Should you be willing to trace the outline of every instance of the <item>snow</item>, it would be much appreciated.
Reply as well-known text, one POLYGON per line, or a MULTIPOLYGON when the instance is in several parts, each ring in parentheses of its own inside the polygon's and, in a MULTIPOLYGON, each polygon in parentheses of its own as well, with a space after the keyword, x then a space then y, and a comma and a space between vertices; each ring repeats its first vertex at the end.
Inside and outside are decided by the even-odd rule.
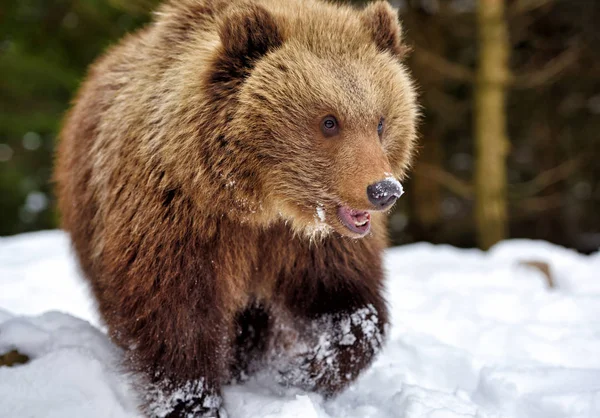
MULTIPOLYGON (((393 176, 389 176, 384 179, 394 184, 397 190, 399 190, 399 194, 398 198, 402 196, 404 193, 404 189, 401 183, 393 176)), ((385 196, 388 194, 387 193, 383 195, 385 196)))
POLYGON ((388 176, 383 181, 378 183, 374 185, 374 197, 377 199, 388 196, 393 189, 395 195, 397 194, 396 198, 400 197, 404 194, 404 190, 402 185, 396 178, 392 176, 388 176))
POLYGON ((320 222, 325 222, 326 218, 326 216, 324 208, 321 206, 317 206, 316 210, 316 214, 320 222))
MULTIPOLYGON (((262 376, 224 389, 225 406, 231 418, 370 418, 500 418, 600 418, 600 252, 588 257, 544 242, 521 240, 503 242, 487 253, 421 243, 388 250, 386 257, 391 324, 384 350, 373 365, 351 388, 332 401, 298 390, 284 389, 262 376), (522 264, 522 260, 548 262, 556 287, 550 290, 541 271, 522 264)), ((103 417, 136 418, 136 399, 129 377, 118 368, 122 353, 107 340, 96 314, 90 294, 78 275, 66 235, 58 231, 50 231, 0 239, 0 354, 16 349, 32 358, 29 363, 11 368, 0 367, 0 417, 103 417)), ((361 321, 360 313, 352 321, 361 321)))

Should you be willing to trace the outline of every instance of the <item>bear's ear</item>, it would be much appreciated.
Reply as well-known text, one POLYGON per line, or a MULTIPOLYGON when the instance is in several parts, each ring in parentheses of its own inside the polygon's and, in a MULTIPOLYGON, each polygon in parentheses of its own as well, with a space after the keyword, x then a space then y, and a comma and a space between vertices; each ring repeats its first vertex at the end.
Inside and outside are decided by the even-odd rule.
POLYGON ((385 1, 377 1, 367 6, 362 13, 362 18, 364 23, 370 32, 373 40, 377 47, 382 51, 387 51, 401 59, 405 57, 409 51, 409 48, 403 44, 402 37, 402 31, 397 12, 385 1))
POLYGON ((231 11, 226 15, 220 27, 219 34, 223 49, 225 54, 239 65, 247 67, 252 65, 255 61, 271 50, 280 46, 283 42, 283 36, 273 16, 266 10, 262 6, 247 4, 240 7, 233 7, 231 11))

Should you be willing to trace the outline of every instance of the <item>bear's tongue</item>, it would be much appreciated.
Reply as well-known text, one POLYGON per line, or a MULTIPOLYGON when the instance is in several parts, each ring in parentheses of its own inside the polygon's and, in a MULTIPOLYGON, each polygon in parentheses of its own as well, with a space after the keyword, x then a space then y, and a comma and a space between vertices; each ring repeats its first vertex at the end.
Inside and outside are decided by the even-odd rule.
POLYGON ((353 233, 361 235, 365 235, 369 232, 370 228, 370 221, 371 217, 369 213, 365 211, 354 210, 350 208, 345 206, 338 207, 338 216, 343 225, 349 229, 353 233))

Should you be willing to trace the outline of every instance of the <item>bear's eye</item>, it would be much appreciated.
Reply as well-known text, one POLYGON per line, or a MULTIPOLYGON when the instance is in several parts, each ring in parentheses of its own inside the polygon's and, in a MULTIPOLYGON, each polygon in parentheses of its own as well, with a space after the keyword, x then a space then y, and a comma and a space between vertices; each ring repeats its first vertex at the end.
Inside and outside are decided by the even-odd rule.
POLYGON ((324 135, 329 137, 337 135, 339 132, 339 125, 337 119, 333 116, 329 115, 331 116, 327 116, 322 120, 321 124, 321 128, 324 135))
POLYGON ((379 137, 381 138, 383 134, 384 128, 384 118, 382 117, 379 122, 377 129, 379 137))

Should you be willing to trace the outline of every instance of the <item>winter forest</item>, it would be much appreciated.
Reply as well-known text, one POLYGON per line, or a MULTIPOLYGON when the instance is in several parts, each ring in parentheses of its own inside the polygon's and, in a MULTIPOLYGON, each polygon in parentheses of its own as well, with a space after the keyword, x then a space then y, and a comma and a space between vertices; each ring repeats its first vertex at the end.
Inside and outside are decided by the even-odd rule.
MULTIPOLYGON (((514 0, 498 1, 472 0, 408 0, 392 2, 400 11, 407 41, 413 50, 407 62, 418 83, 423 115, 420 130, 420 151, 409 181, 405 184, 407 192, 391 218, 390 231, 394 244, 425 241, 486 249, 503 238, 538 238, 589 253, 600 246, 600 192, 598 178, 600 103, 600 28, 600 7, 595 0, 514 0)), ((7 0, 3 2, 0 47, 0 173, 1 207, 0 236, 55 227, 57 223, 50 180, 53 147, 60 121, 88 65, 109 45, 145 22, 157 0, 69 0, 61 1, 7 0)))
MULTIPOLYGON (((360 237, 339 235, 315 241, 291 247, 287 220, 249 238, 244 220, 233 234, 190 226, 202 225, 174 210, 181 201, 181 189, 167 191, 153 221, 134 225, 135 215, 102 214, 119 226, 105 236, 126 238, 127 246, 72 231, 84 231, 97 220, 75 204, 85 220, 62 230, 53 174, 60 128, 91 63, 116 42, 150 22, 161 0, 1 0, 0 19, 0 418, 140 418, 144 417, 307 418, 600 418, 600 0, 387 0, 398 12, 409 52, 404 61, 416 83, 420 113, 417 153, 407 178, 400 184, 388 171, 384 180, 396 188, 387 225, 391 248, 361 245, 374 237, 371 215, 380 209, 355 210, 338 202, 337 222, 364 234, 360 237), (194 367, 179 367, 184 385, 169 375, 167 366, 191 364, 204 371, 223 366, 221 359, 239 361, 242 374, 209 387, 205 375, 186 378, 197 371, 194 367), (289 375, 317 387, 353 378, 335 397, 282 381, 289 375), (130 367, 146 344, 157 348, 153 368, 130 367), (286 363, 269 338, 283 334, 284 349, 307 361, 286 363), (244 338, 260 348, 271 362, 251 364, 244 338), (167 230, 177 243, 171 253, 158 232, 167 230), (194 241, 191 231, 205 231, 211 245, 194 241), (231 328, 221 327, 222 312, 235 313, 231 328), (122 331, 152 337, 120 341, 122 331), (362 303, 360 289, 378 303, 362 303), (202 352, 212 338, 221 344, 202 352), (247 305, 233 305, 249 295, 247 305), (224 305, 210 306, 211 296, 224 305)), ((312 208, 317 227, 334 219, 320 204, 312 208)), ((363 10, 371 0, 333 0, 363 10)))

